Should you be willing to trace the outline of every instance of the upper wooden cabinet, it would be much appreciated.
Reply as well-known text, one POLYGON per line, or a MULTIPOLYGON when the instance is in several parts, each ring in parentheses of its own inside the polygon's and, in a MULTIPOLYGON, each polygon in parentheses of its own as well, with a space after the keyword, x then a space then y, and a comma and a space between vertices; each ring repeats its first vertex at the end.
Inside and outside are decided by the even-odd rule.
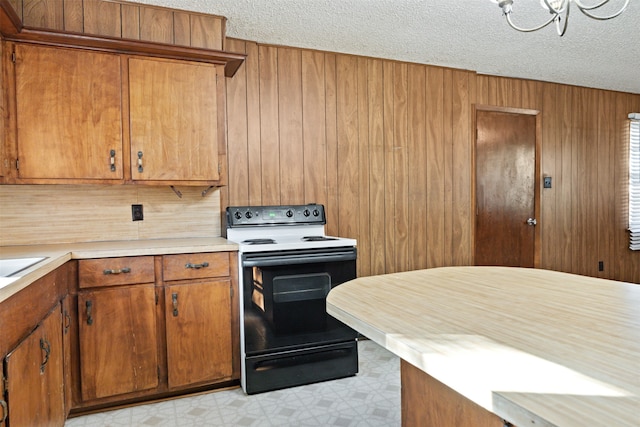
POLYGON ((179 181, 211 183, 221 181, 222 166, 219 152, 224 146, 224 135, 221 131, 224 127, 224 108, 222 91, 223 69, 219 66, 192 62, 139 58, 129 58, 129 111, 131 143, 131 176, 134 181, 179 181))
POLYGON ((15 81, 17 130, 18 178, 27 180, 38 179, 58 179, 69 180, 80 179, 123 180, 122 114, 120 56, 111 54, 17 44, 15 48, 15 81))
POLYGON ((151 58, 17 43, 6 45, 14 54, 5 56, 11 63, 13 85, 11 103, 16 115, 9 122, 8 153, 14 153, 16 165, 14 183, 135 183, 153 185, 222 185, 226 183, 226 168, 224 69, 219 65, 188 61, 151 58))

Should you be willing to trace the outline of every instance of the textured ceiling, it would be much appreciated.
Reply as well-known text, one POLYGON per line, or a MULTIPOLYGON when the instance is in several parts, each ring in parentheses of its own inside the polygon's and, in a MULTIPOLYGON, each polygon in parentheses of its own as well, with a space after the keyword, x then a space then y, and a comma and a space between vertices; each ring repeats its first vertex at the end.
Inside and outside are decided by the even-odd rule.
MULTIPOLYGON (((572 8, 567 33, 560 38, 552 25, 534 33, 519 33, 508 26, 499 7, 489 0, 132 0, 136 2, 219 15, 227 17, 227 36, 264 43, 308 48, 474 70, 480 73, 555 82, 636 93, 640 93, 640 0, 631 0, 627 10, 620 16, 610 21, 597 21, 586 17, 576 8, 572 8)), ((514 0, 513 20, 520 26, 535 26, 550 16, 540 6, 539 0, 514 0)), ((619 7, 624 0, 612 0, 603 13, 619 7)), ((582 0, 588 4, 595 4, 601 0, 582 0)))

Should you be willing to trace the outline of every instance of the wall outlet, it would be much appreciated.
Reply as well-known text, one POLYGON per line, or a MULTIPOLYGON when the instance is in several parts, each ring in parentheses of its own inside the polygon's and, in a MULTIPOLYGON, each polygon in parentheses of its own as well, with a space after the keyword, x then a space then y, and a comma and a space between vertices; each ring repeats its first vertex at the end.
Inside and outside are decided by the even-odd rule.
POLYGON ((549 176, 545 176, 543 179, 543 187, 546 188, 552 188, 552 178, 549 176))
POLYGON ((144 219, 143 212, 143 205, 139 204, 136 204, 132 205, 132 221, 140 221, 144 219))

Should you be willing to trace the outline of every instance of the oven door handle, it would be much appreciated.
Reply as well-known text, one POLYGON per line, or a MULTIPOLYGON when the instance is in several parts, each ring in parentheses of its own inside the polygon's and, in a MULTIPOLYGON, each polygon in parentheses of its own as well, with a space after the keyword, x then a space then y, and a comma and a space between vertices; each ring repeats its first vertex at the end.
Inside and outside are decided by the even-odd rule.
POLYGON ((284 256, 280 255, 266 256, 262 256, 259 258, 245 259, 242 263, 242 267, 259 267, 278 266, 296 264, 319 263, 349 261, 356 259, 356 254, 353 250, 348 252, 328 254, 311 254, 289 255, 284 256))

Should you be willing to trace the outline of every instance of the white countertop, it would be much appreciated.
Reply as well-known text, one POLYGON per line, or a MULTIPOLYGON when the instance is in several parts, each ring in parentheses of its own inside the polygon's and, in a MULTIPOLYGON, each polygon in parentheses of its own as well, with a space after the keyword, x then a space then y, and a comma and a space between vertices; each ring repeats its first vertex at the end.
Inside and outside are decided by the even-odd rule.
POLYGON ((327 312, 472 401, 519 427, 534 425, 567 427, 602 426, 640 426, 640 285, 606 280, 544 270, 500 267, 448 267, 354 279, 333 289, 327 298, 327 312))
POLYGON ((1 302, 23 289, 31 283, 47 274, 71 259, 80 259, 114 257, 190 253, 228 251, 237 251, 238 245, 221 237, 208 238, 189 238, 96 242, 47 245, 4 246, 0 248, 0 259, 8 259, 46 257, 43 261, 21 271, 14 276, 6 278, 0 278, 0 302, 1 302))

